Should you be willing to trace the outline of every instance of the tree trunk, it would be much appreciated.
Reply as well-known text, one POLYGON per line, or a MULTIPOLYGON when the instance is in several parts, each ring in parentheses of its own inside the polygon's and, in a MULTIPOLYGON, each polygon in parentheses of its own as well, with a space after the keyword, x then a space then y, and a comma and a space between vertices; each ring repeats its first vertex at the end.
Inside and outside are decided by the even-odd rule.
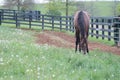
POLYGON ((68 16, 68 0, 66 0, 66 16, 68 16))

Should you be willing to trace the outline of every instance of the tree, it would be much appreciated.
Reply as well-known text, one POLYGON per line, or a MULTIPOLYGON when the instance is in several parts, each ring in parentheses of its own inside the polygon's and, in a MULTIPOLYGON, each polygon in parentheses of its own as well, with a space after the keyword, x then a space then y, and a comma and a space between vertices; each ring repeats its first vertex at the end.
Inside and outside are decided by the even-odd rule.
POLYGON ((66 16, 68 16, 68 0, 66 0, 66 16))
POLYGON ((62 1, 60 0, 49 0, 49 2, 46 6, 47 10, 48 8, 47 14, 54 15, 61 15, 61 12, 60 12, 62 8, 61 4, 62 6, 62 1))
POLYGON ((74 0, 46 0, 50 3, 46 4, 46 8, 48 9, 47 14, 56 15, 66 15, 67 16, 72 14, 72 16, 75 12, 76 8, 74 0))
POLYGON ((66 2, 66 16, 71 15, 69 14, 74 14, 74 13, 77 8, 75 5, 75 0, 66 0, 65 4, 66 2))
POLYGON ((117 14, 116 12, 117 0, 114 0, 114 10, 113 8, 114 12, 115 17, 117 14))
POLYGON ((12 8, 13 9, 14 8, 18 10, 21 10, 32 9, 34 5, 34 0, 4 0, 4 7, 9 8, 9 9, 12 8))

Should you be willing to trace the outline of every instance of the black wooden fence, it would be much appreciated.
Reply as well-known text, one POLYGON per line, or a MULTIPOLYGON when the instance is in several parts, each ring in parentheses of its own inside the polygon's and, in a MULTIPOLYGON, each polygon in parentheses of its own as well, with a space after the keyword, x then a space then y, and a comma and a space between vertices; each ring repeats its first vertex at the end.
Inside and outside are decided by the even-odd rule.
POLYGON ((37 26, 43 28, 41 29, 48 28, 54 29, 67 30, 74 31, 73 26, 73 17, 69 16, 68 17, 64 16, 56 16, 48 15, 40 14, 40 11, 21 11, 11 10, 1 9, 0 13, 1 15, 1 23, 5 23, 14 24, 17 26, 15 27, 20 27, 20 25, 28 25, 30 29, 32 26, 37 26))
POLYGON ((96 38, 100 38, 99 37, 103 39, 107 38, 109 41, 112 40, 114 40, 116 44, 119 43, 120 43, 120 21, 119 17, 92 17, 91 20, 90 32, 89 30, 90 33, 89 33, 92 37, 95 36, 96 38))
MULTIPOLYGON (((28 25, 30 29, 33 26, 37 26, 43 29, 44 30, 45 28, 49 28, 53 30, 55 29, 64 30, 74 31, 73 22, 73 16, 59 16, 45 15, 40 13, 40 11, 22 11, 12 10, 4 9, 0 9, 0 24, 5 23, 14 24, 17 26, 15 27, 20 27, 22 25, 28 25)), ((90 27, 89 32, 90 36, 94 37, 95 36, 96 38, 100 38, 104 39, 113 40, 116 42, 114 43, 120 43, 120 21, 119 17, 91 17, 90 23, 90 27)))

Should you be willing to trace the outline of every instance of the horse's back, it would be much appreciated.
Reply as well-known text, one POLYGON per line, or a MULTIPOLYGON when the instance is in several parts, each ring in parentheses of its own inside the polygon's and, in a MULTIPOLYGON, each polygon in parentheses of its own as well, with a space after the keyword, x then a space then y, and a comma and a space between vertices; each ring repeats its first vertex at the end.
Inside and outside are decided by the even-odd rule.
POLYGON ((84 15, 84 18, 86 26, 89 27, 89 18, 90 20, 89 15, 86 11, 83 11, 84 15))

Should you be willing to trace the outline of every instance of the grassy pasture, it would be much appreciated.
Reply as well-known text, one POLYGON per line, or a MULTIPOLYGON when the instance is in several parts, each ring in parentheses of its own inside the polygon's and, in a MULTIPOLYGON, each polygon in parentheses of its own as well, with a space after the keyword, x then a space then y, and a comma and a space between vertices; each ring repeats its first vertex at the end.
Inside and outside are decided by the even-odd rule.
POLYGON ((6 27, 0 26, 0 80, 119 80, 120 78, 120 56, 115 55, 110 53, 103 52, 98 50, 91 51, 89 55, 83 55, 78 53, 74 53, 74 50, 69 49, 59 48, 52 46, 46 45, 48 44, 43 45, 39 45, 35 43, 35 38, 33 35, 41 32, 25 31, 24 31, 20 29, 6 27))

